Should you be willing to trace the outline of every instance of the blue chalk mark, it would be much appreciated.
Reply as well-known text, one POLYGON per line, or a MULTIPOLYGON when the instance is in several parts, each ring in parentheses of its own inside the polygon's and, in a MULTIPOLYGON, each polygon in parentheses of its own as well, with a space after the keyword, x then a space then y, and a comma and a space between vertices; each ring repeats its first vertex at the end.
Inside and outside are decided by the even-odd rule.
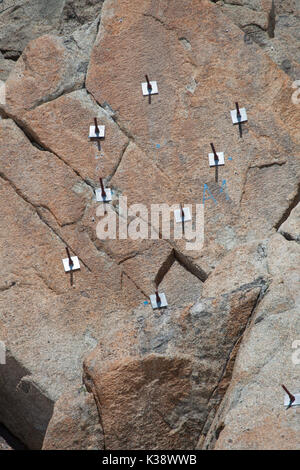
POLYGON ((232 161, 232 157, 228 157, 228 160, 232 161))
POLYGON ((211 193, 209 189, 207 184, 204 184, 203 195, 203 205, 205 204, 205 200, 212 199, 215 204, 217 204, 217 201, 216 200, 211 193), (210 196, 206 198, 205 195, 206 190, 210 195, 210 196))
POLYGON ((160 148, 160 144, 156 144, 156 148, 159 149, 160 148))
POLYGON ((226 181, 225 178, 222 182, 222 187, 221 185, 220 193, 224 192, 226 197, 226 200, 229 200, 229 197, 227 191, 226 181))
POLYGON ((147 301, 142 302, 146 305, 150 302, 147 301))

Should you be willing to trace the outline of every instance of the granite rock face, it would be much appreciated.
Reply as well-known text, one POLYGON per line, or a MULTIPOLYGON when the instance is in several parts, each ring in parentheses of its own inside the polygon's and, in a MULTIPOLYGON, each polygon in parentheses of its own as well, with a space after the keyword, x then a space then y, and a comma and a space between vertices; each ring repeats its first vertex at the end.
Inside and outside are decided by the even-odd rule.
POLYGON ((87 28, 82 28, 71 36, 63 38, 50 35, 44 35, 30 42, 15 66, 6 83, 6 94, 7 112, 19 117, 21 117, 23 111, 29 111, 46 102, 51 101, 65 93, 82 88, 84 83, 90 51, 97 31, 98 19, 87 28))
MULTIPOLYGON (((296 392, 298 366, 292 362, 293 344, 299 334, 297 311, 299 300, 299 176, 299 107, 292 99, 292 79, 269 58, 256 42, 247 42, 238 22, 228 19, 228 10, 207 0, 167 1, 135 0, 92 2, 51 2, 51 20, 35 33, 33 16, 33 36, 19 44, 17 35, 7 49, 23 51, 5 82, 5 101, 0 103, 0 184, 2 217, 0 224, 0 340, 6 344, 6 364, 0 364, 0 421, 31 449, 94 449, 297 448, 297 409, 284 410, 281 383, 296 392), (163 236, 163 217, 159 225, 149 216, 154 203, 176 207, 191 204, 192 223, 186 223, 184 238, 174 239, 175 225, 172 212, 170 236, 163 236), (118 229, 124 225, 132 236, 126 239, 104 237, 103 222, 116 219, 118 229), (248 122, 242 124, 242 139, 229 114, 237 102, 247 110, 248 122), (66 257, 66 247, 79 258, 81 269, 70 274, 63 271, 62 259, 66 257), (87 137, 95 116, 106 130, 99 146, 87 137), (208 161, 211 141, 225 155, 224 166, 210 167, 208 161), (112 191, 112 202, 103 204, 96 201, 95 190, 100 186, 99 177, 112 191), (152 309, 149 298, 156 288, 167 296, 168 308, 152 309), (158 85, 158 94, 143 98, 141 87, 147 73, 158 85), (188 248, 191 227, 201 247, 188 248), (195 211, 195 204, 204 204, 204 223, 195 211), (153 238, 140 239, 138 227, 143 227, 153 238), (127 215, 120 197, 127 198, 127 215), (71 20, 63 26, 62 17, 71 20)), ((269 2, 256 2, 257 11, 269 11, 269 2)), ((265 28, 259 13, 256 21, 265 28)), ((244 1, 234 2, 244 9, 244 1)))
POLYGON ((0 80, 5 81, 14 65, 14 61, 7 59, 6 60, 1 52, 0 53, 0 80))
POLYGON ((37 0, 33 0, 26 2, 11 0, 7 0, 0 2, 0 20, 1 24, 0 41, 0 50, 5 52, 5 57, 14 59, 20 55, 30 41, 37 38, 42 35, 51 33, 65 35, 73 32, 84 24, 92 22, 101 11, 103 1, 95 0, 37 0))
POLYGON ((295 80, 299 79, 300 67, 300 54, 298 45, 299 41, 300 21, 300 3, 296 0, 219 0, 215 2, 224 14, 228 17, 245 32, 244 41, 249 44, 253 41, 257 43, 269 56, 277 65, 295 80))
POLYGON ((27 83, 25 89, 31 88, 35 89, 48 88, 51 92, 62 93, 66 88, 73 89, 80 88, 84 81, 86 69, 89 61, 89 47, 93 42, 99 23, 103 0, 33 0, 26 2, 11 0, 1 0, 0 8, 0 80, 5 81, 23 51, 27 49, 27 53, 22 56, 22 60, 18 64, 15 77, 16 81, 25 79, 27 83), (47 85, 43 79, 46 70, 45 61, 54 75, 47 85), (68 62, 63 79, 59 81, 62 69, 56 65, 60 62, 68 62), (29 62, 27 58, 29 42, 31 49, 29 62), (37 76, 33 78, 30 73, 34 71, 37 76), (36 51, 32 57, 32 49, 36 51), (26 77, 22 76, 26 69, 26 77), (59 86, 64 87, 63 91, 59 86), (72 61, 72 57, 77 59, 72 61), (58 77, 54 77, 57 72, 58 77))
MULTIPOLYGON (((215 296, 210 295, 195 302, 195 297, 199 298, 200 282, 197 290, 196 282, 178 291, 172 279, 181 280, 180 273, 185 270, 174 263, 159 286, 167 294, 172 305, 165 310, 157 311, 143 305, 132 311, 130 321, 127 322, 127 333, 132 339, 127 344, 123 343, 121 351, 109 349, 105 343, 97 347, 88 357, 85 362, 85 383, 89 391, 95 394, 105 438, 105 448, 118 449, 158 449, 162 448, 181 449, 192 449, 196 447, 199 435, 204 428, 208 427, 217 405, 224 393, 224 372, 229 365, 233 347, 241 338, 254 309, 259 297, 264 294, 265 286, 262 279, 258 279, 248 284, 242 284, 234 291, 215 296), (188 288, 194 296, 189 295, 188 288)), ((113 340, 108 332, 106 343, 111 344, 113 340)), ((116 336, 121 337, 125 334, 121 330, 116 336)))
POLYGON ((270 239, 267 246, 267 262, 272 281, 268 291, 256 310, 256 314, 239 350, 233 373, 232 380, 205 441, 201 443, 203 448, 228 449, 299 449, 299 407, 293 407, 287 410, 283 405, 283 392, 280 385, 284 384, 292 393, 297 393, 300 360, 299 355, 299 297, 300 277, 299 273, 300 257, 300 246, 294 241, 287 241, 280 234, 275 234, 270 239))
POLYGON ((55 405, 52 418, 47 430, 43 444, 43 449, 48 450, 78 450, 82 449, 91 450, 102 450, 104 444, 102 428, 99 422, 99 416, 93 395, 88 393, 84 387, 81 387, 61 396, 55 405))
POLYGON ((298 203, 295 208, 292 209, 289 216, 283 224, 279 227, 279 231, 286 239, 291 240, 298 242, 300 241, 300 203, 298 203))

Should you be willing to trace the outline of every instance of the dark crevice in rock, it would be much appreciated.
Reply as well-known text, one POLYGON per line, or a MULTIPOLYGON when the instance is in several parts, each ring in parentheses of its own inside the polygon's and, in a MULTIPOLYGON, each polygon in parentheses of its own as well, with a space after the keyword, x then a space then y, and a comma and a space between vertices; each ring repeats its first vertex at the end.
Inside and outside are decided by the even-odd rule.
POLYGON ((191 50, 191 45, 190 41, 186 38, 184 37, 180 37, 179 40, 180 42, 186 50, 191 50))
MULTIPOLYGON (((122 156, 122 158, 128 146, 131 142, 135 144, 137 148, 138 148, 142 151, 141 152, 145 153, 145 151, 142 146, 137 143, 135 138, 133 134, 122 124, 119 122, 117 114, 116 114, 107 102, 99 103, 93 95, 92 93, 87 90, 86 89, 88 96, 89 94, 91 98, 95 103, 98 106, 107 114, 109 118, 113 120, 118 127, 119 130, 127 137, 129 141, 128 144, 125 149, 122 156)), ((164 172, 162 168, 155 164, 158 170, 162 173, 169 179, 168 174, 164 172)), ((114 174, 116 173, 118 168, 117 167, 113 173, 114 174)), ((121 162, 121 159, 118 164, 118 167, 121 162)), ((110 181, 111 177, 107 180, 110 181)))
POLYGON ((169 31, 175 31, 175 29, 166 24, 159 18, 155 17, 155 16, 148 13, 143 13, 143 16, 147 18, 150 18, 154 20, 160 24, 169 31))
POLYGON ((0 50, 0 51, 2 54, 4 58, 4 59, 8 59, 16 62, 18 60, 22 53, 22 51, 9 50, 1 49, 0 50))
POLYGON ((155 285, 157 286, 161 283, 168 272, 171 268, 176 260, 182 267, 193 275, 197 277, 201 282, 205 282, 208 276, 202 269, 195 265, 184 255, 175 249, 174 248, 170 254, 162 264, 159 269, 154 280, 155 285))
MULTIPOLYGON (((0 178, 1 178, 5 181, 11 186, 18 196, 22 198, 24 202, 30 206, 32 211, 36 214, 39 218, 59 239, 64 245, 69 247, 70 250, 74 253, 76 253, 73 249, 60 235, 48 222, 43 216, 39 208, 43 207, 45 209, 49 211, 53 216, 55 218, 54 214, 51 212, 49 208, 41 206, 37 206, 32 203, 14 184, 14 183, 7 178, 1 171, 0 173, 0 178)), ((91 273, 91 269, 78 257, 82 263, 88 270, 91 273)))
MULTIPOLYGON (((42 215, 39 210, 36 210, 37 214, 42 222, 57 236, 62 243, 66 246, 76 255, 76 252, 67 242, 48 222, 42 215)), ((92 271, 86 263, 78 256, 78 257, 81 262, 86 268, 89 272, 93 272, 92 271)))
POLYGON ((0 438, 3 438, 4 440, 12 449, 17 450, 28 450, 28 449, 25 444, 24 444, 16 437, 1 423, 0 424, 0 438))
POLYGON ((120 265, 131 259, 135 258, 138 254, 139 253, 134 252, 136 253, 130 254, 128 255, 123 258, 121 259, 123 260, 118 261, 117 264, 120 265))
POLYGON ((254 42, 259 45, 268 56, 286 73, 296 80, 299 63, 299 58, 296 45, 298 38, 296 33, 298 17, 296 3, 300 0, 292 0, 289 2, 286 0, 268 0, 265 4, 261 2, 251 1, 224 0, 224 2, 220 2, 213 0, 209 0, 213 3, 216 4, 223 14, 229 17, 241 30, 245 32, 245 43, 250 44, 254 42), (276 45, 272 46, 272 41, 275 37, 275 28, 277 40, 276 45), (252 21, 250 11, 251 9, 255 14, 252 21), (283 58, 283 54, 288 55, 286 59, 283 58), (248 24, 244 24, 248 21, 252 22, 248 24), (286 30, 290 28, 290 32, 286 30))
POLYGON ((94 41, 89 54, 86 68, 84 77, 82 89, 85 89, 88 94, 88 92, 86 88, 86 82, 88 71, 91 55, 93 48, 97 39, 101 23, 101 18, 100 14, 98 19, 97 26, 97 32, 96 32, 94 41))
POLYGON ((36 270, 38 269, 34 269, 35 273, 40 280, 42 281, 46 288, 50 290, 53 293, 57 295, 61 295, 64 294, 64 291, 60 291, 53 288, 49 282, 46 276, 45 276, 41 273, 36 270))
POLYGON ((16 286, 17 283, 14 280, 12 283, 11 281, 8 285, 2 286, 0 286, 0 292, 3 292, 8 290, 15 286, 16 286))
POLYGON ((94 193, 95 186, 96 187, 94 183, 87 178, 85 178, 67 162, 50 148, 45 146, 31 130, 24 126, 22 122, 9 114, 6 114, 5 117, 13 120, 16 125, 23 133, 34 147, 36 147, 38 150, 48 152, 55 156, 72 170, 81 180, 91 188, 94 193))
MULTIPOLYGON (((129 133, 131 132, 125 128, 118 120, 116 116, 117 115, 112 115, 111 117, 113 120, 117 125, 120 131, 131 141, 135 142, 135 138, 134 138, 133 134, 129 133)), ((103 106, 100 106, 104 109, 106 109, 102 107, 103 106)))
MULTIPOLYGON (((255 11, 259 11, 255 6, 248 3, 246 5, 242 5, 238 3, 236 3, 236 1, 223 0, 225 5, 239 10, 245 8, 255 11)), ((216 3, 220 0, 209 0, 213 3, 216 3)), ((224 5, 220 5, 221 7, 224 6, 224 5)))
POLYGON ((48 98, 43 98, 37 101, 34 105, 34 106, 28 108, 27 111, 32 111, 43 105, 50 103, 62 97, 63 96, 70 94, 76 91, 81 90, 85 87, 83 83, 81 84, 75 84, 65 88, 60 92, 59 93, 55 93, 51 96, 46 97, 48 98))
POLYGON ((248 178, 248 174, 250 170, 255 169, 261 169, 268 168, 274 166, 282 166, 286 164, 286 161, 282 161, 284 162, 274 162, 266 163, 259 165, 253 165, 248 167, 245 175, 242 189, 239 204, 240 209, 242 204, 243 199, 246 189, 248 178))
POLYGON ((276 9, 275 5, 274 0, 272 0, 272 3, 270 11, 268 17, 268 22, 267 31, 269 38, 274 38, 275 36, 276 15, 276 9))
POLYGON ((268 168, 274 166, 282 166, 286 164, 286 161, 282 161, 284 162, 272 162, 259 165, 254 165, 249 167, 249 170, 255 168, 261 169, 268 168))
MULTIPOLYGON (((3 173, 0 173, 0 176, 8 182, 13 188, 18 195, 26 202, 36 209, 36 211, 42 221, 46 222, 43 218, 39 209, 45 209, 51 214, 58 226, 62 228, 69 225, 73 225, 81 221, 84 215, 84 211, 78 219, 72 222, 68 223, 61 224, 56 216, 48 206, 41 204, 36 205, 29 200, 13 183, 13 182, 8 179, 3 173)), ((40 151, 44 151, 49 152, 65 163, 68 167, 72 169, 77 176, 94 191, 95 185, 87 179, 85 179, 77 172, 70 165, 49 149, 43 146, 35 140, 29 132, 26 132, 26 128, 25 128, 14 120, 14 122, 19 129, 23 132, 30 142, 32 146, 36 148, 40 151)))
MULTIPOLYGON (((94 103, 98 106, 107 114, 109 118, 113 120, 116 125, 117 125, 119 130, 128 138, 129 142, 129 145, 132 141, 143 153, 145 152, 142 146, 138 144, 134 136, 118 119, 117 113, 115 112, 107 102, 99 103, 91 92, 87 89, 86 90, 87 94, 90 96, 94 103)), ((167 175, 161 168, 156 165, 158 169, 159 170, 167 176, 167 175)), ((116 173, 117 169, 116 171, 113 173, 116 173)))
POLYGON ((117 163, 111 174, 107 179, 107 183, 109 183, 112 178, 113 178, 117 171, 122 161, 124 155, 130 143, 130 140, 128 140, 125 144, 121 152, 121 154, 117 163))
POLYGON ((174 250, 175 259, 188 271, 195 276, 201 281, 204 283, 207 279, 208 278, 208 274, 203 270, 199 267, 193 264, 193 263, 189 258, 178 251, 174 250))
POLYGON ((102 429, 103 437, 103 450, 106 450, 106 439, 105 430, 103 425, 103 421, 101 411, 101 405, 96 389, 93 379, 90 375, 84 362, 83 364, 83 375, 82 379, 85 386, 88 392, 92 394, 95 401, 96 407, 98 412, 99 422, 100 425, 102 429))
POLYGON ((83 25, 85 21, 84 19, 79 17, 77 14, 76 9, 73 3, 74 2, 67 2, 65 6, 65 12, 64 12, 68 19, 74 19, 80 24, 78 25, 83 25))
POLYGON ((10 185, 19 197, 20 197, 28 204, 33 208, 35 212, 39 212, 38 211, 39 208, 43 208, 49 211, 59 225, 58 219, 57 221, 55 214, 46 206, 40 205, 36 205, 30 201, 26 195, 18 188, 16 186, 4 173, 0 172, 0 178, 1 178, 10 184, 10 185))
POLYGON ((12 5, 7 7, 0 11, 0 14, 4 13, 6 11, 11 10, 11 12, 9 13, 11 13, 17 10, 25 4, 24 2, 21 3, 16 5, 12 5))
MULTIPOLYGON (((259 30, 265 33, 266 30, 261 26, 255 23, 251 23, 244 25, 242 28, 242 30, 246 33, 250 35, 252 32, 253 34, 253 30, 259 30)), ((255 42, 255 36, 252 36, 252 38, 255 42)), ((256 42, 258 42, 257 40, 256 42)))
POLYGON ((300 201, 300 184, 299 182, 298 187, 297 194, 296 194, 288 208, 287 208, 283 214, 280 219, 274 226, 274 227, 277 231, 283 223, 287 220, 290 215, 291 212, 296 206, 300 201))
POLYGON ((221 373, 217 384, 214 388, 207 402, 207 407, 210 411, 214 410, 212 419, 211 411, 203 425, 199 436, 199 440, 202 446, 207 434, 211 431, 212 427, 217 426, 217 428, 214 432, 214 438, 212 442, 204 448, 207 449, 212 449, 221 432, 225 428, 217 424, 213 421, 218 417, 218 412, 222 404, 222 401, 230 384, 234 365, 242 340, 247 330, 249 330, 252 322, 255 316, 255 313, 260 303, 266 294, 269 284, 262 278, 258 278, 258 279, 248 284, 244 285, 231 293, 239 291, 249 291, 258 287, 261 287, 252 308, 246 324, 228 353, 226 362, 221 373), (227 380, 227 386, 220 390, 220 386, 225 376, 227 380))
POLYGON ((175 261, 175 254, 174 249, 167 258, 162 264, 159 269, 155 277, 154 282, 157 287, 160 284, 167 273, 168 272, 175 261))
POLYGON ((20 188, 17 188, 16 186, 4 173, 0 172, 0 177, 7 181, 14 190, 22 199, 33 207, 40 216, 40 212, 39 209, 44 209, 48 211, 54 219, 58 226, 63 227, 69 225, 73 225, 73 224, 78 222, 82 219, 83 215, 83 213, 76 221, 69 223, 61 224, 57 218, 54 212, 47 206, 43 204, 35 204, 26 196, 23 193, 20 188))
POLYGON ((285 232, 280 232, 283 237, 288 241, 292 241, 294 240, 292 236, 289 234, 285 232))
MULTIPOLYGON (((46 430, 53 413, 54 401, 48 396, 47 392, 36 383, 31 373, 24 364, 24 358, 20 358, 12 353, 7 346, 6 353, 6 364, 0 366, 0 414, 1 424, 5 426, 9 431, 11 436, 16 436, 20 440, 15 442, 19 444, 24 443, 29 449, 36 450, 40 450, 45 436, 46 430)), ((0 427, 0 436, 4 428, 0 427)))
POLYGON ((269 285, 262 277, 259 277, 252 282, 247 284, 245 284, 234 290, 230 292, 231 295, 236 293, 239 292, 248 291, 254 288, 260 287, 259 288, 261 289, 259 299, 258 298, 259 302, 263 296, 264 297, 265 294, 268 289, 269 285))
MULTIPOLYGON (((145 298, 149 298, 149 295, 145 292, 143 290, 136 282, 133 278, 131 278, 129 274, 127 272, 123 271, 121 272, 122 276, 126 276, 128 280, 129 280, 133 283, 136 288, 145 298)), ((113 260, 114 262, 116 261, 114 260, 113 260)), ((111 259, 113 259, 112 257, 111 259)))
MULTIPOLYGON (((58 92, 54 92, 53 94, 36 101, 36 103, 32 106, 27 108, 26 111, 33 111, 42 106, 46 104, 50 103, 62 97, 72 93, 80 90, 85 89, 85 78, 82 83, 78 84, 78 83, 68 86, 70 87, 65 87, 62 91, 58 92)), ((16 121, 17 120, 17 116, 8 114, 7 112, 7 116, 16 121)), ((85 75, 86 77, 87 71, 87 70, 86 70, 85 75)), ((0 109, 0 111, 4 112, 5 111, 0 109)))
MULTIPOLYGON (((115 173, 116 173, 125 152, 130 143, 133 142, 138 146, 135 141, 133 134, 131 134, 129 130, 124 127, 118 120, 118 118, 115 112, 107 102, 99 103, 91 92, 87 89, 86 90, 87 94, 91 97, 92 101, 98 106, 107 114, 108 118, 112 120, 117 126, 118 128, 124 135, 128 140, 129 142, 125 145, 120 159, 115 169, 113 172, 112 176, 107 180, 110 181, 115 173)), ((142 150, 141 146, 139 148, 142 150)))
POLYGON ((222 421, 218 427, 215 432, 216 440, 218 439, 221 432, 222 432, 225 427, 224 421, 223 423, 222 421))
MULTIPOLYGON (((123 260, 119 263, 117 263, 115 259, 112 255, 110 251, 106 250, 104 246, 99 247, 97 243, 97 241, 89 229, 86 229, 85 232, 88 236, 91 242, 95 247, 98 252, 105 253, 113 263, 115 263, 119 265, 128 259, 132 258, 136 256, 136 254, 133 255, 123 260)), ((143 291, 143 290, 127 272, 123 271, 121 273, 121 277, 124 275, 133 283, 139 292, 141 292, 144 297, 148 298, 148 297, 147 293, 143 291)), ((113 208, 112 206, 112 210, 116 210, 113 208)))
POLYGON ((295 238, 290 234, 286 232, 282 231, 278 232, 288 241, 293 241, 300 244, 300 240, 299 238, 295 238))
POLYGON ((90 0, 86 1, 78 0, 66 0, 62 13, 60 29, 59 34, 64 36, 73 32, 77 29, 85 24, 92 22, 98 15, 100 16, 104 0, 90 0))

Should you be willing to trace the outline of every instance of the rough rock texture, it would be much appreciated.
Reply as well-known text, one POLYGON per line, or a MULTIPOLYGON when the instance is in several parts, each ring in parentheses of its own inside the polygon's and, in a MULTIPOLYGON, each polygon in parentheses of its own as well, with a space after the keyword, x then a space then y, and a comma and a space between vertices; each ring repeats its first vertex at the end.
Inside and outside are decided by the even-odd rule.
POLYGON ((0 51, 0 80, 5 81, 7 78, 11 70, 15 64, 12 60, 5 59, 2 53, 0 51))
POLYGON ((103 0, 97 0, 32 0, 29 2, 25 2, 13 0, 2 0, 0 4, 0 49, 7 58, 17 58, 31 40, 48 33, 60 34, 64 35, 72 32, 86 23, 92 22, 101 11, 103 0))
POLYGON ((90 48, 93 42, 99 23, 103 0, 33 0, 26 2, 11 0, 1 0, 0 8, 0 80, 5 81, 17 60, 32 40, 37 39, 30 44, 36 53, 27 61, 28 49, 17 66, 15 77, 16 81, 25 79, 27 83, 25 89, 36 88, 46 88, 56 96, 65 91, 82 87, 85 79, 85 75, 89 59, 90 48), (46 71, 45 60, 53 75, 48 84, 43 79, 46 71), (61 77, 59 62, 66 63, 63 77, 61 77), (34 79, 31 75, 33 70, 37 75, 34 79), (26 78, 22 75, 26 69, 26 78), (58 77, 54 77, 57 72, 58 77))
POLYGON ((55 405, 54 412, 46 433, 43 445, 43 449, 48 450, 78 450, 82 449, 91 450, 99 450, 103 449, 103 434, 96 405, 93 395, 88 393, 84 386, 61 396, 55 405))
MULTIPOLYGON (((108 358, 108 352, 102 344, 92 352, 85 364, 85 382, 89 390, 95 394, 105 438, 105 448, 116 449, 158 449, 162 448, 181 449, 192 449, 196 447, 198 437, 205 425, 210 422, 210 417, 222 395, 221 385, 224 371, 231 354, 232 347, 241 337, 258 298, 264 287, 258 280, 251 285, 241 285, 237 291, 197 302, 183 305, 188 297, 185 291, 181 292, 181 301, 175 297, 178 307, 155 312, 149 307, 141 307, 132 313, 128 328, 134 329, 131 335, 133 339, 130 344, 123 344, 122 351, 114 351, 114 357, 108 358)), ((168 289, 168 280, 162 282, 162 289, 171 296, 172 290, 168 289)), ((105 342, 111 343, 108 337, 105 342)))
POLYGON ((1 367, 0 420, 31 448, 37 448, 41 446, 48 422, 51 417, 55 400, 72 385, 81 382, 82 360, 84 353, 96 346, 99 339, 98 334, 105 334, 100 320, 101 312, 123 316, 121 304, 123 295, 126 310, 144 298, 122 271, 105 253, 98 251, 86 232, 82 231, 80 220, 83 210, 89 202, 95 205, 91 188, 67 165, 56 155, 36 149, 11 120, 2 120, 1 136, 3 163, 1 170, 1 200, 5 201, 1 226, 1 251, 2 257, 1 288, 1 336, 7 345, 9 361, 1 367), (74 274, 74 288, 70 290, 69 277, 63 272, 61 258, 65 257, 65 245, 79 256, 81 263, 81 271, 74 274), (7 162, 14 162, 14 168, 7 162), (70 187, 73 195, 70 200, 70 187))
POLYGON ((64 35, 68 34, 81 26, 81 25, 92 22, 101 12, 101 10, 104 0, 65 0, 60 23, 60 34, 64 35))
MULTIPOLYGON (((292 103, 292 80, 253 42, 245 41, 244 33, 218 7, 208 0, 165 1, 139 0, 105 0, 99 19, 102 2, 31 2, 31 7, 53 9, 50 20, 35 34, 33 9, 31 43, 25 30, 22 44, 10 32, 9 12, 0 16, 12 41, 7 50, 24 51, 5 81, 6 102, 0 105, 0 184, 2 217, 0 224, 0 339, 6 343, 7 363, 0 366, 0 421, 31 449, 138 449, 265 448, 272 446, 267 430, 282 426, 282 432, 273 440, 278 448, 298 448, 296 410, 284 411, 281 382, 294 391, 297 387, 296 366, 287 358, 299 327, 296 322, 299 299, 299 138, 299 106, 292 103), (152 204, 199 204, 204 203, 205 238, 202 249, 187 250, 186 239, 166 238, 147 216, 152 204), (103 205, 95 201, 95 189, 99 187, 99 176, 112 190, 113 202, 104 205, 111 217, 126 218, 118 196, 126 196, 129 205, 143 203, 146 210, 140 214, 140 222, 155 234, 155 240, 99 238, 99 223, 104 215, 103 205), (80 259, 81 269, 73 273, 73 286, 62 265, 66 246, 80 259), (243 138, 229 116, 236 101, 247 109, 248 122, 243 125, 243 138), (88 130, 95 116, 107 129, 100 146, 88 139, 88 130), (217 172, 207 164, 211 141, 225 156, 225 164, 217 172), (140 90, 146 73, 158 83, 159 94, 153 96, 150 105, 140 90), (152 310, 149 299, 156 287, 167 295, 168 308, 152 310), (67 15, 71 21, 65 28, 61 21, 67 15)), ((135 220, 131 212, 125 224, 132 232, 135 220)), ((196 226, 193 211, 193 228, 199 233, 202 227, 196 226)))
POLYGON ((16 116, 21 116, 23 109, 30 110, 38 106, 46 101, 50 101, 67 92, 82 88, 85 80, 85 76, 88 64, 88 58, 97 30, 98 19, 87 28, 82 28, 70 37, 62 38, 50 35, 46 35, 30 42, 22 55, 16 64, 6 83, 6 89, 7 111, 12 113, 16 116))
POLYGON ((132 202, 145 201, 149 194, 152 200, 156 184, 161 185, 160 202, 178 201, 178 193, 182 202, 193 200, 202 201, 204 184, 207 183, 213 196, 206 204, 206 249, 195 254, 196 264, 208 274, 226 249, 223 230, 233 233, 232 247, 237 241, 264 236, 279 220, 274 207, 288 206, 298 191, 299 164, 294 155, 298 133, 295 124, 298 107, 289 105, 287 95, 291 96, 290 83, 285 75, 263 56, 256 45, 245 45, 240 31, 233 26, 226 30, 223 16, 213 9, 208 15, 209 5, 204 2, 194 2, 181 5, 178 10, 165 6, 160 9, 147 2, 131 6, 125 1, 118 8, 114 2, 107 2, 103 10, 101 25, 90 63, 86 82, 88 91, 104 106, 110 109, 120 127, 135 142, 126 149, 120 165, 111 182, 132 202), (243 140, 239 140, 236 128, 231 125, 229 111, 238 97, 251 115, 251 109, 256 109, 255 118, 246 128, 243 140), (233 159, 219 171, 219 184, 214 184, 215 172, 207 166, 207 154, 210 150, 210 140, 233 159), (151 106, 140 95, 140 83, 150 67, 152 77, 159 82, 160 94, 153 97, 151 106), (283 172, 289 185, 275 192, 258 183, 255 187, 256 198, 253 194, 256 177, 271 187, 274 178, 280 180, 283 172), (142 184, 138 186, 132 176, 137 165, 146 170, 138 174, 142 184), (289 120, 291 131, 287 140, 283 115, 289 120), (126 60, 122 60, 123 50, 135 50, 126 60), (249 212, 256 218, 249 231, 249 212), (205 22, 196 23, 194 17, 205 16, 205 22), (141 13, 132 18, 130 9, 141 13), (227 196, 222 185, 225 179, 227 187, 227 196), (239 44, 238 54, 234 53, 237 40, 239 44), (275 86, 269 88, 270 76, 275 86), (100 73, 103 78, 100 86, 98 78, 100 73), (278 114, 274 115, 275 101, 278 114))
MULTIPOLYGON (((292 407, 287 411, 283 405, 283 393, 280 384, 285 384, 292 393, 298 392, 299 362, 293 361, 294 347, 293 342, 299 339, 299 329, 300 277, 299 273, 300 259, 300 249, 298 244, 293 241, 286 241, 281 235, 277 234, 272 236, 267 245, 267 263, 272 282, 266 295, 257 308, 250 327, 239 350, 230 386, 204 443, 202 448, 232 449, 299 449, 299 407, 292 407)), ((298 235, 300 228, 298 224, 298 235)))
POLYGON ((284 223, 279 227, 279 231, 286 239, 290 240, 294 240, 298 242, 300 242, 300 203, 298 203, 296 207, 291 211, 290 215, 284 223))
POLYGON ((298 0, 220 0, 218 1, 212 0, 220 7, 221 11, 237 24, 245 33, 244 41, 250 45, 252 41, 256 42, 271 58, 277 65, 294 79, 299 79, 300 67, 300 53, 299 49, 300 29, 300 4, 298 0))

